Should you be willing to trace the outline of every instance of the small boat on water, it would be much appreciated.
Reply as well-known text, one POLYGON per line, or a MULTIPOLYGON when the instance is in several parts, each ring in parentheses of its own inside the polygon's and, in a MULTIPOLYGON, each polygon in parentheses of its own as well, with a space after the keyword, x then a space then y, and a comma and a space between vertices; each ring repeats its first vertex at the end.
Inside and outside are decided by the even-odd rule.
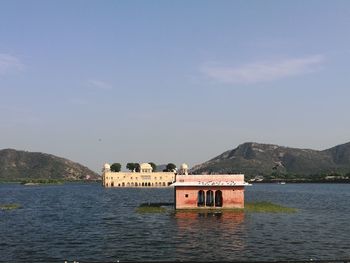
POLYGON ((29 183, 25 183, 22 185, 29 186, 36 186, 41 184, 37 183, 27 182, 29 183))

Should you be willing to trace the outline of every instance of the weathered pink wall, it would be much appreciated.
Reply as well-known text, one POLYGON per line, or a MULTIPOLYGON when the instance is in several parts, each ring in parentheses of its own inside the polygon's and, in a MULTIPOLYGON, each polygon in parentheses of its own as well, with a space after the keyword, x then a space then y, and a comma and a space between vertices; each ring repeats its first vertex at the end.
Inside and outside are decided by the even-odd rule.
MULTIPOLYGON (((242 186, 223 187, 215 186, 203 186, 199 187, 189 186, 178 186, 175 191, 176 205, 176 209, 190 209, 197 208, 202 209, 202 208, 206 209, 209 207, 197 207, 197 201, 198 191, 201 190, 207 191, 208 190, 212 190, 215 197, 215 190, 222 190, 223 206, 219 208, 244 208, 244 187, 242 186), (184 197, 187 193, 188 197, 184 197)), ((216 208, 214 206, 209 208, 216 208)))

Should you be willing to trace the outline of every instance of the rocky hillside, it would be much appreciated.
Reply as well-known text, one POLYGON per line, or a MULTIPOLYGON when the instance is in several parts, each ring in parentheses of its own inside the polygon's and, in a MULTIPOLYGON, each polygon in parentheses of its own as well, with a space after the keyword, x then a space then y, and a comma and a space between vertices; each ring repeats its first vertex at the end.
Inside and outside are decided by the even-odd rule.
POLYGON ((11 149, 0 150, 0 180, 37 179, 58 179, 71 180, 94 179, 100 178, 100 176, 86 167, 72 161, 52 155, 43 153, 35 152, 18 151, 11 149))
POLYGON ((276 145, 248 142, 240 145, 235 149, 227 151, 208 161, 195 166, 190 170, 194 173, 243 173, 250 177, 258 175, 269 175, 273 173, 290 174, 301 176, 336 173, 343 174, 350 172, 350 143, 342 144, 326 150, 320 151, 308 149, 303 149, 284 147, 276 145))

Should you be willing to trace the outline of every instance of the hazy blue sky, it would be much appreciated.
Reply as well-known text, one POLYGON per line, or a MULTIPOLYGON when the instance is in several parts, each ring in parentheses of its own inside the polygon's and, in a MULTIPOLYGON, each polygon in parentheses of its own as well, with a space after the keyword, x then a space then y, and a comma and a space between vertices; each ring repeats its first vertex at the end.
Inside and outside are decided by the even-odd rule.
POLYGON ((109 1, 8 1, 0 0, 0 149, 9 148, 50 153, 71 159, 99 171, 104 162, 152 161, 158 164, 170 162, 196 164, 207 160, 246 141, 251 141, 297 147, 322 149, 350 141, 350 1, 109 1))

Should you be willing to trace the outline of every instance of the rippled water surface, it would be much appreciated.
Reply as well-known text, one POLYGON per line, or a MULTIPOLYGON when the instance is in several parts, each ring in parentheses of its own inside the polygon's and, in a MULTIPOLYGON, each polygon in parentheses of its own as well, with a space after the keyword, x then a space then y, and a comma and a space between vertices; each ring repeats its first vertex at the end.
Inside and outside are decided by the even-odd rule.
POLYGON ((247 213, 202 214, 194 213, 174 213, 171 209, 165 214, 139 214, 134 210, 142 202, 173 202, 173 189, 104 189, 98 184, 68 184, 64 185, 28 186, 13 184, 0 184, 0 203, 19 203, 23 208, 10 211, 0 211, 0 262, 62 262, 68 260, 106 262, 129 261, 189 260, 193 261, 286 260, 333 259, 350 259, 350 184, 259 184, 246 188, 246 201, 269 201, 292 207, 298 208, 298 212, 293 214, 247 213))

